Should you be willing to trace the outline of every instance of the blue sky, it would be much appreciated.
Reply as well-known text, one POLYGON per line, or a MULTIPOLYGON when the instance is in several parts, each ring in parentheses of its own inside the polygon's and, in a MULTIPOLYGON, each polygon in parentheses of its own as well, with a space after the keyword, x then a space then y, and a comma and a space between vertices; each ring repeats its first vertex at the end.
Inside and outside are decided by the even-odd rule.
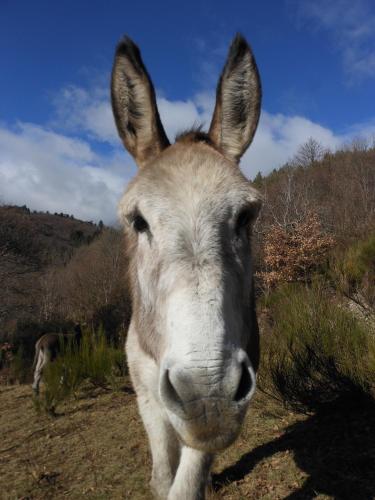
POLYGON ((231 38, 239 30, 252 45, 261 74, 264 95, 261 121, 256 137, 240 166, 250 178, 260 170, 266 173, 288 160, 305 140, 312 136, 333 150, 358 136, 375 137, 375 5, 373 0, 321 0, 207 1, 174 2, 166 1, 42 1, 0 0, 0 59, 2 67, 0 82, 0 201, 24 204, 36 209, 72 213, 83 219, 115 221, 116 205, 126 183, 136 170, 132 159, 124 152, 115 132, 109 105, 109 75, 116 43, 125 32, 139 45, 157 91, 159 107, 167 132, 170 136, 196 122, 209 124, 217 78, 223 64, 231 38))

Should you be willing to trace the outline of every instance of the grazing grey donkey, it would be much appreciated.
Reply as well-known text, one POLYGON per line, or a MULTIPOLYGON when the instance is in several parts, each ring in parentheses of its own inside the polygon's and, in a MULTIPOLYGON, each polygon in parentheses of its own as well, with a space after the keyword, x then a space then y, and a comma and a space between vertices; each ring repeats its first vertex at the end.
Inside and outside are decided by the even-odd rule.
POLYGON ((151 485, 157 498, 172 500, 203 500, 214 454, 230 445, 237 437, 255 387, 259 356, 259 341, 254 299, 251 248, 251 229, 260 208, 260 196, 241 172, 238 163, 254 136, 260 115, 261 89, 258 71, 251 49, 243 37, 237 34, 231 45, 228 58, 218 84, 215 109, 208 133, 194 130, 181 134, 171 146, 159 118, 154 89, 137 46, 126 36, 118 45, 113 66, 111 94, 114 116, 121 139, 138 164, 139 172, 128 186, 119 205, 119 214, 124 226, 129 263, 129 278, 132 295, 132 316, 126 347, 131 377, 136 391, 139 410, 148 435, 153 461, 151 485))
POLYGON ((80 324, 76 324, 74 327, 74 333, 70 334, 56 333, 48 333, 39 338, 35 345, 35 354, 33 366, 34 370, 34 378, 32 386, 35 393, 39 395, 39 387, 43 371, 48 363, 54 361, 64 347, 70 342, 74 345, 79 346, 82 338, 82 332, 80 324))

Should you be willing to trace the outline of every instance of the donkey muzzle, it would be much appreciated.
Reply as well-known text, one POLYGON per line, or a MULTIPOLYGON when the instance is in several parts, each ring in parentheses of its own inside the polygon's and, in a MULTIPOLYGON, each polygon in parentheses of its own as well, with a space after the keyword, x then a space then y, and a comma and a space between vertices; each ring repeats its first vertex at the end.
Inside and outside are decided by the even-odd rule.
POLYGON ((162 365, 159 384, 159 391, 160 397, 176 430, 187 443, 192 447, 192 439, 195 443, 195 447, 207 449, 203 443, 216 441, 223 442, 224 448, 237 434, 250 400, 255 390, 256 380, 255 374, 248 357, 244 350, 238 349, 228 358, 218 356, 218 354, 204 353, 193 361, 188 362, 186 356, 183 364, 167 359, 162 365), (198 447, 196 442, 201 443, 198 447))

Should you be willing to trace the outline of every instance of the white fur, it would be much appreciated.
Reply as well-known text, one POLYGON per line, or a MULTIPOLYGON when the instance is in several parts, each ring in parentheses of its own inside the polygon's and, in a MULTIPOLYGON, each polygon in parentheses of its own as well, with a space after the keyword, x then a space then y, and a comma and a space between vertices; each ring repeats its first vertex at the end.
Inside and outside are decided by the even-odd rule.
MULTIPOLYGON (((135 206, 149 223, 151 233, 139 233, 134 261, 136 265, 135 274, 144 314, 151 311, 154 340, 158 345, 159 359, 153 359, 143 351, 139 339, 141 334, 147 339, 147 332, 140 332, 134 319, 128 335, 127 349, 130 371, 137 395, 140 413, 148 434, 153 458, 152 487, 161 499, 202 499, 212 453, 229 445, 236 437, 255 387, 255 373, 244 351, 247 327, 242 316, 242 309, 251 299, 251 269, 249 244, 246 234, 236 235, 234 226, 242 207, 260 203, 257 194, 238 170, 230 172, 226 163, 220 168, 220 158, 197 154, 192 159, 189 152, 182 149, 176 158, 166 186, 162 175, 154 179, 155 165, 153 172, 142 171, 136 182, 131 184, 120 205, 121 217, 126 223, 135 206), (162 388, 166 369, 170 379, 183 395, 186 401, 184 408, 167 405, 162 388), (252 384, 249 394, 239 402, 227 401, 223 394, 235 394, 242 374, 242 363, 246 364, 252 384), (222 257, 223 245, 229 254, 230 267, 222 257), (182 196, 182 190, 190 194, 182 196)), ((126 230, 134 231, 130 224, 126 230)))
POLYGON ((43 352, 42 350, 38 349, 36 353, 36 362, 33 381, 32 387, 33 391, 37 394, 39 393, 40 382, 41 380, 44 367, 48 364, 49 360, 48 352, 43 352))

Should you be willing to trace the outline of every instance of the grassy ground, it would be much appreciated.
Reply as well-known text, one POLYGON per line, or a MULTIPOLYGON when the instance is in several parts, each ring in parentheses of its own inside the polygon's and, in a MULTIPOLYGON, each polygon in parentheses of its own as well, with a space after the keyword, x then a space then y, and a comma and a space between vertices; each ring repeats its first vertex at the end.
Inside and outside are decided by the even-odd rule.
MULTIPOLYGON (((36 414, 29 386, 0 387, 0 499, 86 499, 151 499, 148 486, 151 464, 145 435, 137 411, 135 399, 129 386, 117 393, 91 392, 60 408, 56 418, 36 414)), ((373 500, 375 496, 375 408, 347 413, 343 410, 334 414, 304 417, 290 413, 259 392, 247 417, 241 437, 233 446, 218 457, 214 467, 212 499, 278 499, 299 500, 316 498, 321 499, 373 500)))

